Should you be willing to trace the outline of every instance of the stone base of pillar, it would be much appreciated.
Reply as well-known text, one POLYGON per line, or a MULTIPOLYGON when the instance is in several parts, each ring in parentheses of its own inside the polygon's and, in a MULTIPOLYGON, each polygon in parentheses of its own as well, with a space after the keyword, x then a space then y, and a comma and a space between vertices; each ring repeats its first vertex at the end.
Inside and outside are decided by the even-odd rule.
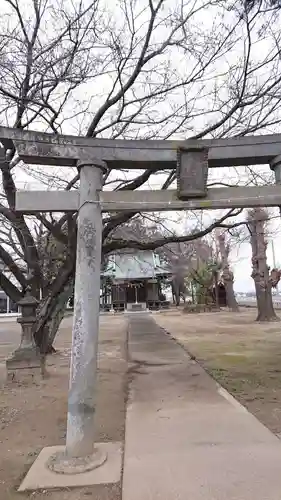
POLYGON ((24 382, 33 381, 37 381, 41 380, 44 375, 44 361, 41 357, 37 349, 33 348, 23 349, 19 348, 13 353, 11 357, 6 360, 7 378, 10 381, 17 381, 24 382))
POLYGON ((51 471, 61 474, 76 474, 88 472, 99 467, 104 464, 107 458, 107 453, 102 449, 97 447, 92 455, 85 457, 79 457, 75 458, 67 456, 65 452, 59 452, 50 457, 47 463, 47 465, 51 471))
POLYGON ((120 482, 121 478, 122 464, 122 454, 123 446, 121 442, 109 442, 105 443, 96 443, 95 447, 108 457, 101 465, 83 473, 77 473, 77 469, 71 473, 56 473, 52 471, 48 465, 52 457, 65 454, 65 446, 53 446, 42 449, 40 453, 32 465, 20 486, 18 490, 20 492, 34 490, 38 490, 60 488, 68 488, 88 486, 103 484, 111 484, 120 482))

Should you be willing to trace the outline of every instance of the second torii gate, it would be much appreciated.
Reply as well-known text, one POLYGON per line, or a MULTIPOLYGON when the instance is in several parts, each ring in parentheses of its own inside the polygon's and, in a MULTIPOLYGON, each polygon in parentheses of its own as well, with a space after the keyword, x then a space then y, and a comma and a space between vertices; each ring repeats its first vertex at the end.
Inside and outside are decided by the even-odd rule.
POLYGON ((16 198, 16 210, 25 213, 48 212, 78 212, 77 256, 71 369, 68 408, 66 445, 64 453, 56 456, 49 465, 56 472, 73 473, 84 472, 100 465, 106 460, 106 455, 94 446, 94 427, 96 380, 97 347, 99 324, 99 294, 102 234, 102 212, 141 211, 235 208, 281 205, 281 135, 268 135, 228 139, 193 141, 131 141, 99 139, 54 135, 0 127, 0 140, 7 149, 16 149, 22 161, 40 165, 76 166, 80 171, 80 190, 71 192, 60 191, 18 192, 16 198), (102 191, 102 174, 108 169, 150 169, 154 171, 175 169, 177 173, 177 190, 157 191, 131 191, 114 192, 102 191), (276 185, 261 187, 242 187, 207 189, 208 167, 219 167, 260 164, 269 163, 275 173, 276 185))

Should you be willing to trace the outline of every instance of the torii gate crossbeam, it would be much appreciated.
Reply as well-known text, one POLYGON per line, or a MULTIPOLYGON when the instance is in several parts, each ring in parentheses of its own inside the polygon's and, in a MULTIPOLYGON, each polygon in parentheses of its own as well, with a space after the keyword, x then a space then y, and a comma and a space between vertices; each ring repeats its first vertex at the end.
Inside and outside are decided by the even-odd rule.
MULTIPOLYGON (((149 190, 127 191, 101 191, 99 198, 102 212, 140 211, 145 212, 172 211, 188 210, 211 209, 223 209, 266 206, 274 207, 281 205, 281 187, 277 185, 263 186, 262 188, 253 186, 245 187, 214 188, 207 191, 206 197, 202 198, 195 198, 187 200, 182 200, 178 198, 176 190, 171 190, 155 191, 149 190)), ((79 191, 32 191, 32 197, 30 191, 18 191, 16 194, 16 207, 19 212, 31 214, 38 212, 76 212, 79 207, 79 191)))
POLYGON ((104 160, 110 168, 124 168, 139 169, 148 168, 160 170, 176 167, 178 149, 203 148, 209 148, 208 163, 209 167, 222 167, 261 164, 269 164, 273 158, 281 154, 281 134, 275 134, 221 139, 183 140, 124 140, 98 139, 70 136, 64 136, 42 133, 35 131, 24 131, 4 127, 0 127, 0 134, 1 142, 7 147, 12 147, 16 143, 23 160, 30 163, 63 165, 75 166, 82 154, 87 156, 87 150, 92 149, 90 154, 94 154, 94 158, 104 160))

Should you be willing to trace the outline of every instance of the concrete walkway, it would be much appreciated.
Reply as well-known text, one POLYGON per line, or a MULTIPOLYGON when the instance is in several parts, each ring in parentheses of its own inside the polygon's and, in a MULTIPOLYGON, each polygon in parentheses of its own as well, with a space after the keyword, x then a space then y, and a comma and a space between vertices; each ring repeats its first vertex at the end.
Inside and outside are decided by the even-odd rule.
POLYGON ((133 314, 129 316, 129 353, 132 364, 132 377, 126 421, 126 433, 122 500, 281 500, 281 441, 251 415, 225 391, 218 386, 196 362, 190 360, 186 353, 156 324, 151 315, 133 314))

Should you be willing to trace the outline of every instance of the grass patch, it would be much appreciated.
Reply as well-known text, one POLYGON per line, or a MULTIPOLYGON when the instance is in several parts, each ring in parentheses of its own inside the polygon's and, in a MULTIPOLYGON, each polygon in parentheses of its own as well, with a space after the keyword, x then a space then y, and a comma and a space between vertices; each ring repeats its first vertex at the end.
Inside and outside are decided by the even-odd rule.
POLYGON ((188 321, 181 319, 165 317, 165 327, 200 363, 210 374, 215 379, 274 432, 281 433, 281 324, 262 324, 254 322, 255 314, 251 311, 246 311, 241 314, 225 313, 211 316, 198 318, 189 316, 188 321))

